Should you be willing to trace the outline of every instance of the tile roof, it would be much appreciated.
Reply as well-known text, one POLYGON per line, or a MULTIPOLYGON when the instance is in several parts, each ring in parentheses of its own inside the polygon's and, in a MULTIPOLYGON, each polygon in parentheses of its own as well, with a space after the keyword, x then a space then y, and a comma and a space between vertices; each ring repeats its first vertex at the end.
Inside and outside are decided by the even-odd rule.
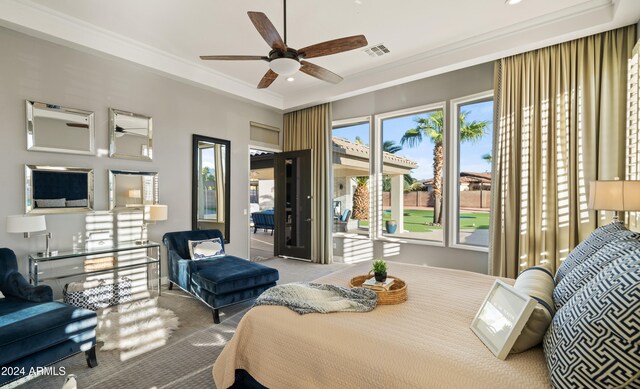
MULTIPOLYGON (((333 152, 338 153, 365 158, 369 159, 369 146, 367 145, 352 142, 343 138, 333 136, 332 140, 333 142, 333 152)), ((383 152, 383 157, 384 163, 388 163, 405 167, 412 169, 417 168, 418 164, 413 160, 387 152, 383 152)))

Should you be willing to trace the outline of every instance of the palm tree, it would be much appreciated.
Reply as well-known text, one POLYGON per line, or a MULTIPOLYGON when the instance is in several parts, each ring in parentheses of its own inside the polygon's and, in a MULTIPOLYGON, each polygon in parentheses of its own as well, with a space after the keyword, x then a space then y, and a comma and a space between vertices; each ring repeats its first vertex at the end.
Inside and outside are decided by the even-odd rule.
POLYGON ((353 207, 352 211, 351 218, 355 220, 369 220, 369 193, 368 186, 369 176, 361 176, 355 178, 356 184, 356 188, 353 195, 353 207))
MULTIPOLYGON (((418 146, 422 141, 424 136, 429 138, 434 145, 434 159, 433 170, 434 178, 433 182, 434 188, 434 224, 441 224, 442 184, 443 154, 443 142, 444 116, 442 109, 423 117, 417 117, 413 120, 417 123, 417 126, 406 131, 400 141, 401 145, 407 144, 410 147, 418 146)), ((460 143, 469 141, 474 142, 480 139, 484 136, 489 123, 488 121, 473 121, 469 122, 465 119, 470 112, 462 111, 459 114, 460 123, 459 128, 460 133, 459 137, 460 143)))
POLYGON ((486 161, 489 165, 491 168, 492 162, 492 154, 488 153, 487 153, 483 155, 482 156, 481 158, 486 161))
POLYGON ((398 152, 402 150, 402 146, 395 144, 395 141, 391 140, 386 140, 388 141, 383 142, 383 152, 387 152, 392 154, 396 154, 398 152))
MULTIPOLYGON (((369 216, 369 192, 368 187, 369 175, 365 176, 360 176, 355 178, 356 186, 353 196, 353 206, 351 218, 355 220, 368 220, 369 216)), ((355 138, 355 143, 365 145, 362 139, 358 135, 355 138)))

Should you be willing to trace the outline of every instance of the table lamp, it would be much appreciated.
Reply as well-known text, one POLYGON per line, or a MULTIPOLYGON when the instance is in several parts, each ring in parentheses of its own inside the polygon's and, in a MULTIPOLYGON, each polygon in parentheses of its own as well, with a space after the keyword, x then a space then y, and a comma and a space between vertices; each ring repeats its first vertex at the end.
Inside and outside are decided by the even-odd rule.
POLYGON ((11 215, 6 217, 6 228, 8 233, 23 233, 25 238, 30 238, 34 236, 45 236, 46 240, 45 251, 36 253, 40 256, 49 256, 53 253, 50 250, 50 239, 53 235, 49 232, 45 232, 46 228, 46 220, 44 215, 31 216, 29 215, 11 215), (41 233, 33 234, 36 232, 40 232, 41 233))
POLYGON ((154 224, 159 221, 163 221, 168 220, 168 205, 153 204, 155 205, 146 205, 144 208, 143 219, 144 217, 141 234, 141 239, 137 242, 140 244, 145 244, 150 241, 146 238, 147 234, 147 228, 148 224, 154 224))
POLYGON ((619 212, 630 211, 640 211, 640 181, 636 180, 631 180, 625 181, 624 180, 599 180, 590 182, 590 186, 588 208, 596 210, 600 210, 615 211, 613 221, 619 221, 619 212))

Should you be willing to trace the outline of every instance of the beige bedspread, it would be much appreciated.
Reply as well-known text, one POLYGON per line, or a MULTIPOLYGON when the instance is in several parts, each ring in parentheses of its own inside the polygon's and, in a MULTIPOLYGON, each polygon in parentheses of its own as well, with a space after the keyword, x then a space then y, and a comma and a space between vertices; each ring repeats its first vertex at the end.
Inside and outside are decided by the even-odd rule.
MULTIPOLYGON (((244 369, 262 384, 270 388, 455 388, 526 388, 549 387, 548 374, 541 347, 519 354, 511 354, 506 361, 497 360, 469 328, 471 322, 495 278, 475 273, 429 267, 391 263, 389 273, 405 280, 408 285, 409 301, 399 305, 382 305, 368 313, 340 313, 299 315, 284 307, 274 306, 261 306, 252 308, 239 323, 236 333, 215 362, 213 369, 214 379, 218 388, 228 388, 234 381, 235 369, 244 369)), ((346 286, 351 277, 368 271, 370 263, 363 263, 319 279, 322 282, 346 286)))

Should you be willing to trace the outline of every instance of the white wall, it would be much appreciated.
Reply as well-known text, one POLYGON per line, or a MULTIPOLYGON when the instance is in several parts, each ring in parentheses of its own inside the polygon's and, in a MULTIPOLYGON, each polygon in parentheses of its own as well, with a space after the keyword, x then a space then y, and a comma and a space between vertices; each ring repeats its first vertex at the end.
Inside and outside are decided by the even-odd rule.
MULTIPOLYGON (((8 29, 0 28, 0 131, 0 170, 2 186, 0 197, 0 247, 9 247, 17 253, 21 269, 27 269, 26 253, 44 249, 44 238, 25 239, 20 235, 7 233, 4 224, 7 215, 24 213, 24 164, 37 164, 58 166, 91 167, 95 172, 95 210, 106 211, 108 206, 108 169, 159 171, 160 203, 169 205, 169 220, 149 227, 150 239, 160 242, 164 232, 191 229, 191 137, 193 133, 231 140, 231 242, 227 248, 228 253, 248 258, 249 236, 243 210, 248 207, 249 135, 249 121, 282 128, 282 112, 164 77, 122 60, 90 54, 18 33, 8 29), (57 104, 95 112, 96 145, 102 156, 86 156, 26 151, 25 99, 57 104), (108 158, 108 107, 152 116, 153 122, 154 162, 142 162, 108 158)), ((86 214, 47 215, 47 229, 53 233, 52 249, 72 248, 73 239, 79 232, 84 235, 86 214)))
MULTIPOLYGON (((333 120, 337 120, 374 115, 449 100, 493 89, 493 62, 480 65, 408 83, 333 102, 333 120)), ((345 257, 346 262, 368 259, 372 257, 383 257, 388 260, 468 270, 484 273, 488 273, 488 254, 484 252, 446 248, 420 244, 398 243, 379 241, 373 242, 359 238, 345 238, 340 237, 333 239, 336 246, 333 254, 345 257)), ((447 111, 448 117, 452 113, 447 111)))

